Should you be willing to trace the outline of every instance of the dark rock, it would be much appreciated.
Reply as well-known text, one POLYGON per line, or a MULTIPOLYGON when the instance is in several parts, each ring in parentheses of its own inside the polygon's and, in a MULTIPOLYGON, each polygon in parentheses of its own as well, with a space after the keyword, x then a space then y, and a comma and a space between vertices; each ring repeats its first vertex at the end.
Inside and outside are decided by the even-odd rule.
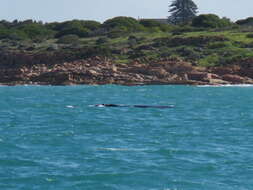
POLYGON ((204 81, 208 79, 208 73, 200 72, 191 72, 187 74, 189 80, 202 81, 204 81))

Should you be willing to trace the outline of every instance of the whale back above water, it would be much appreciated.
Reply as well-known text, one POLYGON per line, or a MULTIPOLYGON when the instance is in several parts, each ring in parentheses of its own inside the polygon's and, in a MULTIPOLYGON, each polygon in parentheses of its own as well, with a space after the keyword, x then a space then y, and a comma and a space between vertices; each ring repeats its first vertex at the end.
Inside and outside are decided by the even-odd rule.
POLYGON ((174 106, 172 105, 162 106, 164 105, 132 105, 116 104, 96 104, 95 107, 125 107, 140 108, 152 108, 163 109, 174 108, 174 106))

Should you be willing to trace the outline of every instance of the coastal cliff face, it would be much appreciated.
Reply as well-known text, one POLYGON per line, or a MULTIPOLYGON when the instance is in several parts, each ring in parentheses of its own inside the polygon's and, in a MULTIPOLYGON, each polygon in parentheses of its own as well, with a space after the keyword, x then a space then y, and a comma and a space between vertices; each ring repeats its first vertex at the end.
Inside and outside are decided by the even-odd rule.
POLYGON ((113 84, 128 85, 173 84, 206 85, 235 84, 253 84, 253 59, 249 59, 239 63, 235 63, 231 66, 227 67, 213 67, 209 68, 203 67, 196 67, 187 62, 177 59, 163 59, 152 62, 142 63, 138 61, 133 61, 126 64, 122 64, 116 63, 111 59, 99 57, 95 57, 86 59, 74 60, 70 57, 64 57, 64 55, 32 55, 19 53, 10 55, 5 53, 0 55, 0 84, 5 85, 18 85, 27 84, 50 85, 100 84, 113 84))

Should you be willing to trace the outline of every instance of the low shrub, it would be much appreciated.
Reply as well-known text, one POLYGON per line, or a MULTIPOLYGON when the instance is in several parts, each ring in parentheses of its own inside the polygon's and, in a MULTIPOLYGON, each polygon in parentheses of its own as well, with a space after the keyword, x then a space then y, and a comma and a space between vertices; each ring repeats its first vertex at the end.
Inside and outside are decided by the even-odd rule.
POLYGON ((160 27, 162 24, 154 20, 148 19, 142 19, 141 21, 140 19, 140 24, 144 26, 145 27, 149 28, 154 27, 160 27))
POLYGON ((0 29, 0 39, 18 40, 22 40, 27 39, 29 38, 25 32, 19 30, 13 29, 0 29))
POLYGON ((57 32, 55 36, 57 38, 59 38, 66 35, 70 35, 71 34, 76 35, 80 37, 88 37, 90 35, 91 31, 85 24, 87 21, 73 20, 72 21, 68 21, 61 23, 54 24, 53 29, 57 32))
POLYGON ((212 49, 218 49, 232 46, 231 42, 210 42, 207 47, 207 48, 212 49))
POLYGON ((230 26, 232 26, 232 22, 229 19, 225 18, 218 18, 220 17, 214 14, 203 14, 194 18, 192 22, 192 26, 195 27, 213 28, 222 28, 230 26))
POLYGON ((116 30, 114 29, 119 29, 126 32, 129 32, 142 31, 146 29, 135 19, 130 17, 116 17, 105 21, 101 26, 109 31, 116 30))
POLYGON ((96 42, 97 45, 103 44, 108 42, 110 40, 106 37, 101 37, 97 39, 96 42))
POLYGON ((111 31, 106 34, 107 37, 112 39, 117 38, 124 37, 122 36, 127 36, 128 34, 122 29, 115 29, 111 31))
POLYGON ((249 18, 239 20, 235 22, 236 24, 241 25, 246 25, 250 24, 253 25, 253 17, 247 17, 249 18))
POLYGON ((55 36, 57 38, 59 38, 66 35, 77 35, 79 37, 88 37, 90 33, 91 32, 87 29, 85 28, 71 27, 73 28, 68 28, 58 32, 55 36))
POLYGON ((42 39, 40 40, 47 39, 53 37, 54 32, 51 30, 47 28, 43 25, 38 23, 29 23, 27 24, 21 24, 18 28, 17 26, 16 30, 21 31, 29 38, 32 39, 42 39))
POLYGON ((71 34, 63 36, 58 39, 57 43, 68 44, 78 43, 79 41, 79 37, 78 36, 73 34, 71 34))
POLYGON ((198 28, 187 25, 184 26, 175 26, 172 28, 171 29, 172 34, 177 35, 188 32, 195 32, 204 30, 202 28, 198 28))
POLYGON ((207 56, 199 60, 198 59, 198 64, 199 66, 208 67, 215 66, 219 65, 219 56, 217 54, 213 54, 208 56, 207 56))
POLYGON ((183 57, 188 60, 196 60, 200 59, 201 56, 199 52, 195 51, 194 48, 185 46, 181 46, 183 47, 180 47, 175 50, 177 54, 181 56, 182 57, 183 57))
POLYGON ((249 38, 253 38, 253 33, 249 33, 251 34, 247 34, 246 37, 249 38))
POLYGON ((222 36, 198 36, 194 37, 180 37, 166 38, 162 38, 156 39, 154 44, 152 44, 156 47, 166 46, 167 47, 187 46, 193 46, 202 47, 207 45, 208 43, 213 42, 223 42, 228 40, 226 37, 222 36))

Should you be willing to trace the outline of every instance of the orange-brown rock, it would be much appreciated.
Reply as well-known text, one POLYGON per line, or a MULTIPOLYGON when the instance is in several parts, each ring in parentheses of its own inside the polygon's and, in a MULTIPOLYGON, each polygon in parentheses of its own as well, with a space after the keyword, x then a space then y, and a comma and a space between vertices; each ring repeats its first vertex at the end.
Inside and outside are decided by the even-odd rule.
MULTIPOLYGON (((16 54, 12 56, 8 54, 0 54, 0 60, 4 60, 0 64, 0 83, 8 85, 23 84, 46 84, 61 85, 84 84, 111 84, 132 85, 155 84, 229 84, 246 83, 253 84, 253 68, 249 67, 243 67, 238 64, 230 67, 220 67, 205 69, 207 68, 194 67, 191 63, 185 62, 179 59, 161 59, 157 61, 147 61, 143 63, 139 59, 128 64, 118 64, 107 58, 100 57, 78 60, 71 60, 72 58, 64 59, 64 55, 54 55, 48 56, 44 55, 16 54), (54 60, 54 56, 58 57, 54 60)), ((252 63, 249 61, 248 66, 252 63)))
POLYGON ((166 78, 168 75, 168 73, 165 69, 161 68, 150 68, 147 70, 147 74, 151 75, 156 76, 159 78, 166 78))
POLYGON ((224 75, 223 75, 222 79, 226 81, 228 81, 234 83, 244 83, 244 78, 240 76, 236 75, 228 74, 224 75))
POLYGON ((213 73, 218 75, 233 74, 233 69, 232 68, 224 67, 217 67, 215 68, 214 68, 210 71, 213 72, 213 73))

